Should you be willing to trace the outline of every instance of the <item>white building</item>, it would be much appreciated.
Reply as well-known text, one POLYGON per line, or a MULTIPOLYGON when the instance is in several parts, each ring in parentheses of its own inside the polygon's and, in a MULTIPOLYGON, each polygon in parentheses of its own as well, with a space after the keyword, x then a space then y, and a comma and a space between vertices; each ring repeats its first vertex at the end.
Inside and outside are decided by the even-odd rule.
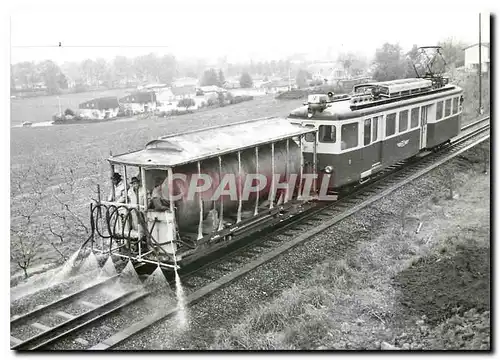
POLYGON ((175 79, 172 84, 172 88, 173 87, 194 86, 195 87, 199 85, 199 83, 198 79, 189 77, 182 77, 184 78, 175 79))
MULTIPOLYGON (((465 56, 465 66, 466 70, 470 71, 477 70, 479 66, 479 44, 477 43, 464 48, 465 56)), ((481 57, 482 67, 481 65, 482 72, 486 72, 489 70, 490 60, 490 55, 489 57, 490 49, 489 50, 490 43, 481 43, 481 57)))

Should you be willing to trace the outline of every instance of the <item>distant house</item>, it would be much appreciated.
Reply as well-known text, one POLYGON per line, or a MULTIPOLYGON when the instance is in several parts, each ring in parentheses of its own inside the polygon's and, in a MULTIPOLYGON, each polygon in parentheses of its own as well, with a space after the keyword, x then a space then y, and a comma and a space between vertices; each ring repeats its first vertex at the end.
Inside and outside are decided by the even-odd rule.
POLYGON ((227 79, 224 84, 224 88, 229 89, 236 89, 241 87, 240 84, 239 79, 227 79))
POLYGON ((278 80, 276 81, 271 81, 267 83, 266 83, 261 87, 265 88, 267 93, 278 93, 288 91, 292 89, 296 88, 295 84, 286 80, 278 80))
POLYGON ((66 77, 68 89, 73 89, 76 85, 76 81, 71 78, 70 76, 66 75, 66 77))
MULTIPOLYGON (((479 44, 477 43, 464 48, 465 56, 465 69, 468 71, 473 71, 479 69, 479 44)), ((481 71, 484 72, 489 71, 490 61, 490 43, 481 43, 481 64, 482 62, 481 71)))
POLYGON ((223 88, 219 87, 215 85, 212 85, 208 86, 202 86, 197 88, 196 91, 196 95, 199 96, 203 96, 206 101, 210 99, 214 99, 218 98, 220 92, 221 93, 227 93, 227 90, 223 88))
POLYGON ((172 88, 176 87, 191 86, 198 86, 199 80, 195 78, 187 77, 183 77, 185 78, 180 78, 173 81, 172 86, 172 88))
POLYGON ((184 85, 186 86, 172 87, 171 90, 174 96, 175 100, 180 100, 184 98, 194 98, 196 95, 196 89, 194 85, 184 85))
POLYGON ((171 103, 175 100, 175 96, 171 88, 163 88, 159 89, 155 90, 156 95, 157 103, 161 103, 159 104, 164 105, 171 103))
POLYGON ((269 81, 265 81, 262 79, 253 79, 253 87, 255 88, 259 88, 264 87, 262 86, 268 82, 269 81))
POLYGON ((46 90, 47 88, 46 84, 43 82, 35 82, 37 83, 33 83, 33 89, 36 90, 46 90))
POLYGON ((156 103, 157 101, 155 92, 151 91, 143 91, 141 92, 136 92, 126 96, 119 99, 119 103, 122 104, 125 109, 134 114, 141 113, 149 111, 156 109, 156 103))
POLYGON ((227 90, 222 88, 215 85, 210 85, 212 86, 202 86, 198 88, 199 90, 205 94, 211 93, 226 92, 227 92, 227 90))
POLYGON ((87 118, 94 119, 100 119, 113 118, 117 116, 119 109, 119 103, 117 97, 103 97, 90 100, 86 102, 79 104, 79 108, 82 116, 87 118))

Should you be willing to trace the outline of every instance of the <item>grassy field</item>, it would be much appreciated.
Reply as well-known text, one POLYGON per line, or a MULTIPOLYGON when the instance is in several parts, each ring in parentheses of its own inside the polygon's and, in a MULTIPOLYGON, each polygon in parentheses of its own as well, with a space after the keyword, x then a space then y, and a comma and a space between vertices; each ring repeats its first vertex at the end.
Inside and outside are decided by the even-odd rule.
POLYGON ((19 125, 26 121, 34 123, 47 121, 51 121, 53 115, 59 111, 59 97, 62 111, 68 108, 74 110, 78 109, 79 104, 97 97, 112 96, 120 97, 124 96, 133 89, 115 89, 111 90, 85 92, 73 94, 63 94, 59 96, 43 96, 22 99, 20 98, 11 99, 11 126, 19 125))
MULTIPOLYGON (((71 209, 85 224, 88 220, 88 204, 95 195, 96 185, 100 182, 103 191, 108 192, 109 167, 105 160, 109 155, 110 149, 115 154, 142 148, 148 141, 167 134, 268 116, 286 116, 293 109, 300 105, 300 101, 277 101, 271 96, 264 96, 243 103, 186 115, 169 118, 128 119, 106 123, 69 125, 32 128, 11 128, 11 222, 20 226, 29 214, 32 220, 31 228, 34 234, 46 234, 47 239, 41 240, 40 256, 35 259, 33 265, 57 260, 61 258, 50 244, 53 240, 60 251, 67 256, 79 246, 84 239, 85 230, 77 219, 63 211, 60 201, 71 204, 71 209), (49 226, 54 227, 55 233, 64 236, 64 242, 50 232, 49 226), (68 227, 77 228, 81 231, 68 231, 68 227), (34 213, 30 214, 31 208, 37 208, 34 213)), ((16 265, 11 263, 11 271, 16 271, 16 265)))

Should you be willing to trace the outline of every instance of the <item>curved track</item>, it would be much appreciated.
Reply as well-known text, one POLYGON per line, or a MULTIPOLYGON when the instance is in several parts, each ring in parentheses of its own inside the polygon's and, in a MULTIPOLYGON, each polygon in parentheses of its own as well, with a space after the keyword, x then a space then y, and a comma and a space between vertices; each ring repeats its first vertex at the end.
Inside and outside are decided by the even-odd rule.
MULTIPOLYGON (((449 145, 435 152, 427 152, 417 157, 394 165, 388 168, 371 181, 356 187, 338 201, 328 204, 320 203, 295 217, 284 219, 273 228, 267 228, 268 233, 257 241, 253 241, 233 251, 227 253, 223 256, 183 276, 183 284, 188 287, 186 305, 190 306, 256 268, 341 221, 347 217, 370 205, 401 187, 411 182, 479 144, 489 139, 489 116, 463 127, 461 135, 453 139, 449 145)), ((93 350, 105 350, 113 347, 158 321, 171 317, 179 311, 178 307, 172 306, 167 309, 140 321, 115 334, 89 349, 93 350)))

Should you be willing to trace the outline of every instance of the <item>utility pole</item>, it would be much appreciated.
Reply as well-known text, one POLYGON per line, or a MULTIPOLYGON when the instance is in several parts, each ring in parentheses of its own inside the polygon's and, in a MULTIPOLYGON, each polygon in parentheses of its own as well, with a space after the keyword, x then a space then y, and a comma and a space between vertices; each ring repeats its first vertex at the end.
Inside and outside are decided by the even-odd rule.
POLYGON ((481 55, 482 51, 481 40, 481 13, 479 13, 479 113, 482 114, 482 66, 482 62, 481 55))

